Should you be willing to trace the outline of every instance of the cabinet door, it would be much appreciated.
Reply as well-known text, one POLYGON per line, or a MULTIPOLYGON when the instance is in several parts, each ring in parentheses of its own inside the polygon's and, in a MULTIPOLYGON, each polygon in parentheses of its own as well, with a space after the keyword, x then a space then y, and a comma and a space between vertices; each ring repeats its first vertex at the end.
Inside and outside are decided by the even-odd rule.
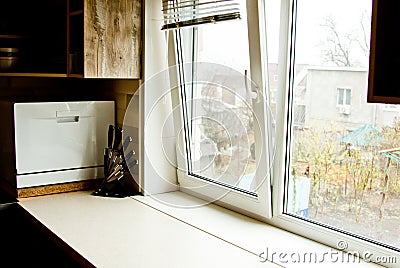
POLYGON ((373 5, 371 38, 370 61, 369 77, 368 102, 400 103, 400 87, 397 79, 398 75, 397 67, 400 60, 400 54, 397 52, 398 46, 396 35, 400 23, 397 16, 397 12, 400 7, 400 2, 394 1, 375 0, 373 5))
POLYGON ((140 65, 141 21, 141 0, 85 0, 84 7, 84 77, 91 78, 140 78, 140 65))
POLYGON ((6 1, 2 0, 0 10, 0 48, 2 48, 2 52, 0 52, 0 76, 35 76, 66 77, 66 21, 65 17, 66 9, 65 0, 37 1, 21 0, 6 1), (12 61, 12 65, 8 65, 8 61, 12 61))

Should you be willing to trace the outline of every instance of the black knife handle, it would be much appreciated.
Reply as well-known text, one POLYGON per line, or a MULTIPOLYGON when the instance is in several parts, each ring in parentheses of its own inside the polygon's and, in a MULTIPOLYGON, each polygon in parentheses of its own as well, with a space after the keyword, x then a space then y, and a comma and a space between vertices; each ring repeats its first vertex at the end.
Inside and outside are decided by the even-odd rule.
POLYGON ((129 136, 127 136, 124 141, 122 147, 123 150, 125 151, 129 145, 132 140, 133 139, 129 136))
POLYGON ((128 163, 127 164, 128 169, 134 168, 132 167, 139 164, 139 161, 135 159, 133 160, 128 163))
POLYGON ((113 139, 114 135, 114 127, 113 125, 109 125, 108 132, 108 148, 112 148, 113 139))
POLYGON ((115 127, 115 137, 113 147, 114 150, 118 150, 122 139, 122 129, 118 127, 115 127))
POLYGON ((131 151, 130 151, 126 154, 124 154, 124 159, 126 162, 130 160, 131 156, 132 158, 135 153, 132 149, 131 151))

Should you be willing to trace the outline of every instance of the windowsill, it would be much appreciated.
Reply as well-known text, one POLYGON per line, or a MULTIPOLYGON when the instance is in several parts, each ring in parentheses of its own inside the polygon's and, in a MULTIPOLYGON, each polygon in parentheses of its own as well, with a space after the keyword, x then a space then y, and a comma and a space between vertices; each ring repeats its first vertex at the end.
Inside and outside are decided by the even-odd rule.
POLYGON ((317 265, 327 267, 335 266, 346 267, 378 267, 378 265, 357 260, 356 264, 351 257, 348 262, 348 257, 345 253, 300 236, 224 208, 214 204, 205 204, 204 201, 192 196, 179 191, 145 197, 143 196, 135 196, 133 198, 161 212, 166 214, 215 237, 238 247, 253 254, 258 258, 260 262, 264 261, 266 256, 269 261, 284 267, 306 267, 317 265), (306 255, 306 261, 297 262, 299 255, 302 259, 306 255), (312 261, 308 261, 311 255, 312 261))
POLYGON ((327 267, 331 266, 350 267, 377 267, 369 263, 342 262, 342 253, 335 254, 336 250, 226 209, 213 204, 204 205, 201 200, 180 192, 173 192, 151 196, 136 196, 121 199, 91 196, 87 191, 19 199, 19 203, 26 211, 80 255, 97 267, 237 267, 309 267, 313 265, 327 267), (290 258, 304 253, 313 254, 317 257, 317 263, 304 262, 294 263, 290 258), (270 261, 261 262, 259 255, 264 258, 268 255, 270 261), (331 260, 332 253, 338 260, 331 260), (322 257, 326 261, 321 263, 322 257))

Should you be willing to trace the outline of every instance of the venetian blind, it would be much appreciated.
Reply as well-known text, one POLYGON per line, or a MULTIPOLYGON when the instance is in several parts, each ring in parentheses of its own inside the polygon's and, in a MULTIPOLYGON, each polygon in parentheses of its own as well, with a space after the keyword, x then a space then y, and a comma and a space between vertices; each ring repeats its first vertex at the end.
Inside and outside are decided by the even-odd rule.
POLYGON ((165 24, 162 26, 162 30, 174 29, 184 27, 208 23, 214 23, 229 20, 240 19, 239 3, 234 0, 217 0, 213 1, 207 0, 162 0, 164 19, 165 24))

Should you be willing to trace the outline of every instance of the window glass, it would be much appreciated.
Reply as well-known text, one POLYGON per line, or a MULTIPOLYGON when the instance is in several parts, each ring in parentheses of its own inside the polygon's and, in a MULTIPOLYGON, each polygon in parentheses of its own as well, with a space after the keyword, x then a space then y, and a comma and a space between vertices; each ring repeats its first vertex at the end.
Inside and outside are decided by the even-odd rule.
POLYGON ((177 125, 175 130, 183 149, 178 152, 182 157, 178 159, 178 177, 180 190, 196 195, 206 200, 217 201, 222 205, 226 204, 232 209, 236 208, 247 214, 256 215, 264 219, 271 218, 272 214, 271 208, 270 165, 274 148, 273 143, 274 137, 272 112, 267 102, 269 102, 266 69, 261 60, 262 52, 260 36, 265 35, 260 30, 259 16, 263 16, 262 8, 258 9, 258 1, 235 0, 232 4, 238 5, 240 10, 240 19, 181 28, 175 32, 175 47, 176 45, 179 78, 182 83, 179 87, 179 103, 180 118, 175 117, 177 125))
MULTIPOLYGON (((183 62, 191 62, 191 83, 185 87, 186 111, 184 118, 188 125, 187 132, 187 144, 188 174, 215 183, 255 195, 255 190, 260 181, 254 180, 258 161, 256 152, 261 140, 256 141, 255 134, 258 130, 259 122, 254 110, 253 103, 258 96, 254 90, 255 84, 251 81, 250 54, 249 48, 246 0, 236 0, 240 7, 241 19, 196 27, 182 30, 181 40, 184 45, 192 44, 192 54, 183 62), (194 31, 195 38, 188 38, 187 31, 194 31)), ((184 78, 189 81, 188 76, 184 78)))
POLYGON ((344 103, 344 90, 340 88, 338 90, 338 105, 343 105, 344 103))
POLYGON ((367 103, 368 64, 372 0, 336 1, 303 0, 297 2, 297 14, 294 67, 295 71, 294 84, 292 89, 293 103, 290 113, 292 120, 290 150, 290 160, 287 169, 288 186, 286 200, 286 213, 296 217, 313 221, 364 237, 387 246, 400 248, 400 136, 396 134, 400 126, 400 112, 396 109, 389 109, 383 104, 367 103), (304 113, 304 121, 302 125, 295 124, 299 112, 304 113), (302 111, 296 108, 297 102, 304 102, 304 107, 302 111), (350 106, 352 110, 337 105, 350 106), (344 84, 351 88, 339 87, 344 84))
MULTIPOLYGON (((190 173, 196 175, 246 190, 253 190, 251 186, 254 176, 255 166, 255 146, 253 125, 254 117, 251 105, 251 99, 247 98, 249 89, 249 82, 244 79, 245 72, 250 72, 250 66, 246 10, 245 1, 238 1, 241 5, 241 20, 218 23, 209 27, 197 27, 197 48, 194 57, 197 62, 204 62, 215 63, 226 67, 226 71, 219 72, 215 71, 210 73, 209 81, 216 81, 220 83, 206 83, 198 82, 193 85, 193 98, 190 104, 190 111, 189 118, 191 133, 190 138, 190 173)), ((201 80, 195 76, 194 81, 201 80)))
POLYGON ((344 104, 349 105, 350 105, 351 101, 351 90, 350 89, 346 89, 346 103, 344 104))

